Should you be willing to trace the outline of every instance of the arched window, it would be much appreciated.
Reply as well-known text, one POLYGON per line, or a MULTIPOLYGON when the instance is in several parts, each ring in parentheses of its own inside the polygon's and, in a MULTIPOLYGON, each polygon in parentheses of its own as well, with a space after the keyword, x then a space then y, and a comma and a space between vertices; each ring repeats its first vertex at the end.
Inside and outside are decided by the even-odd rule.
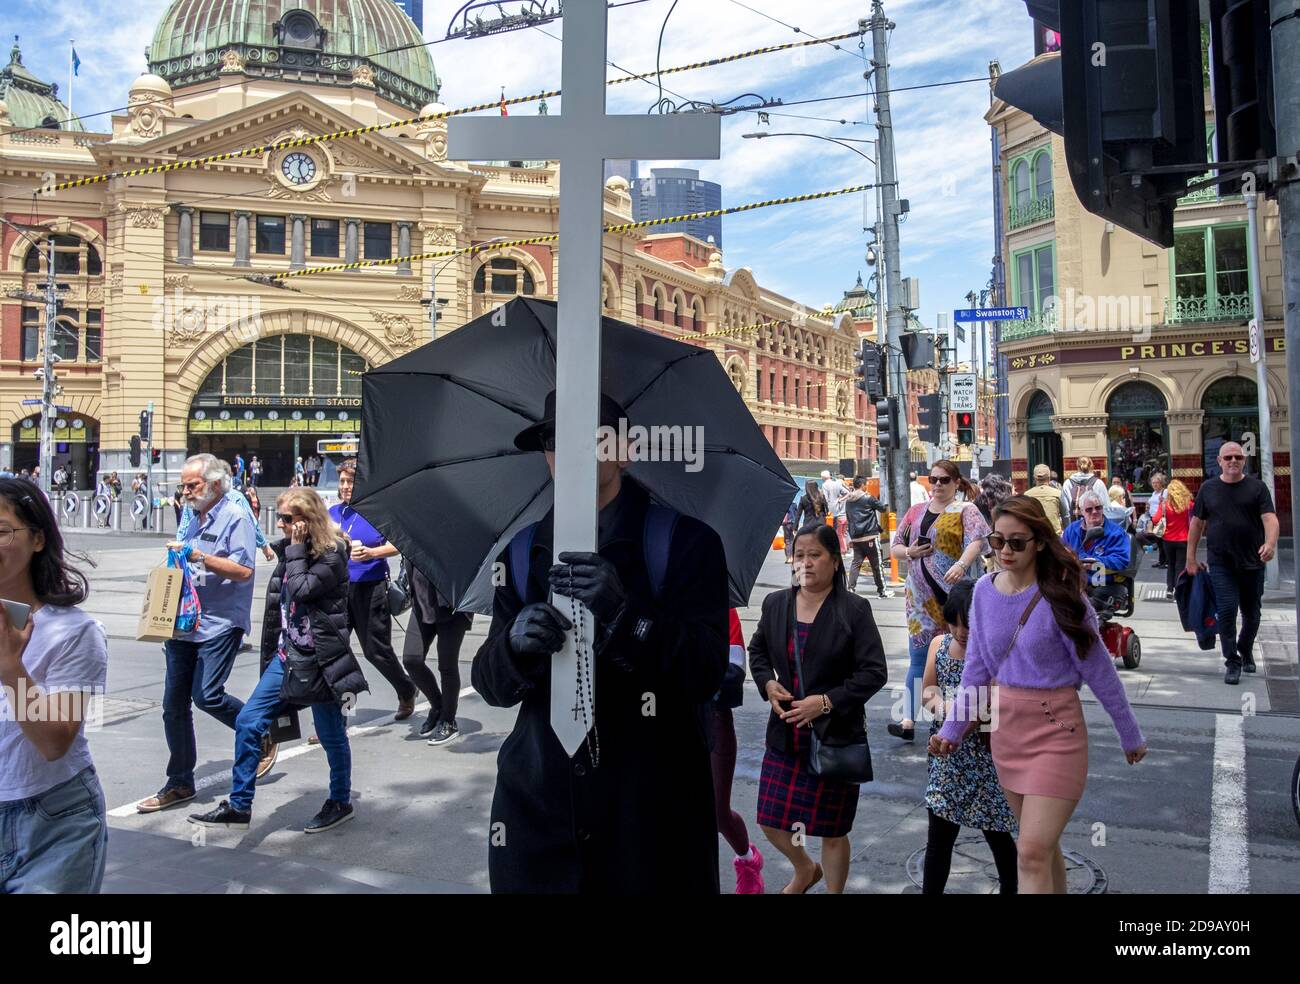
POLYGON ((652 317, 655 322, 662 322, 662 317, 663 311, 660 291, 656 288, 653 293, 653 306, 652 317))
POLYGON ((42 249, 38 246, 34 245, 28 249, 24 259, 24 272, 33 273, 39 273, 41 268, 41 263, 42 249))
POLYGON ((1106 409, 1109 416, 1108 436, 1110 475, 1119 477, 1133 493, 1146 493, 1152 491, 1149 480, 1152 472, 1169 472, 1169 444, 1166 418, 1167 402, 1158 389, 1146 382, 1130 382, 1119 387, 1107 402, 1106 409))
POLYGON ((1038 390, 1033 394, 1027 409, 1027 417, 1031 420, 1050 418, 1054 413, 1054 406, 1050 397, 1045 392, 1038 390))
POLYGON ((674 309, 674 327, 682 327, 684 323, 684 312, 682 304, 682 300, 680 296, 675 300, 674 309))
POLYGON ((1030 181, 1030 171, 1028 162, 1023 159, 1017 162, 1013 170, 1013 177, 1014 199, 1016 206, 1022 208, 1028 205, 1032 198, 1032 191, 1030 181))
POLYGON ((1203 467, 1206 480, 1220 474, 1218 455, 1223 444, 1229 441, 1240 443, 1248 451, 1247 472, 1257 477, 1260 475, 1258 393, 1256 382, 1246 377, 1231 376, 1217 380, 1206 391, 1201 402, 1201 408, 1204 412, 1202 427, 1203 467), (1252 441, 1246 435, 1255 435, 1252 441))
POLYGON ((474 281, 474 291, 478 294, 489 293, 493 295, 514 296, 521 294, 531 296, 536 292, 534 279, 530 271, 516 260, 506 257, 494 257, 483 264, 476 273, 474 281))
POLYGON ((1035 160, 1035 195, 1039 200, 1044 199, 1052 195, 1052 161, 1049 153, 1039 153, 1035 160))

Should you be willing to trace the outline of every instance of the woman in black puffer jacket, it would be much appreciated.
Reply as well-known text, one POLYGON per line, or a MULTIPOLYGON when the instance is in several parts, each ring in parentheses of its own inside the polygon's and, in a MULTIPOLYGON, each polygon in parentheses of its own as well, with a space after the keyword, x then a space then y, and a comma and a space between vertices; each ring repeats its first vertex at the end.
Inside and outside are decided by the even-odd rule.
POLYGON ((268 586, 262 638, 262 677, 238 717, 231 798, 209 814, 191 816, 190 821, 203 826, 244 828, 248 827, 263 739, 277 715, 290 706, 311 706, 316 729, 330 766, 330 797, 304 830, 309 834, 327 830, 351 818, 350 789, 351 762, 344 711, 368 687, 348 643, 347 607, 349 542, 344 534, 334 525, 320 496, 310 488, 292 488, 280 496, 276 506, 278 526, 287 537, 271 545, 280 560, 268 586))

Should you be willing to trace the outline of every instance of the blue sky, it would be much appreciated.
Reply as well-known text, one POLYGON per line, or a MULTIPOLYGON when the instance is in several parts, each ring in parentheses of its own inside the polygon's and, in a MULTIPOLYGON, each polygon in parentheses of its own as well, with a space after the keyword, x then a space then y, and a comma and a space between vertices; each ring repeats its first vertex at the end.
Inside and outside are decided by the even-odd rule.
MULTIPOLYGON (((990 130, 983 120, 989 98, 987 82, 894 93, 893 102, 901 192, 912 210, 902 227, 903 275, 921 278, 921 318, 932 327, 935 313, 965 306, 964 294, 987 283, 993 249, 990 130)), ((846 149, 803 138, 743 140, 741 134, 764 129, 874 140, 868 99, 860 98, 775 109, 766 129, 752 112, 724 118, 722 160, 713 162, 656 162, 655 166, 698 166, 705 178, 723 184, 724 206, 831 189, 872 181, 871 165, 846 149)), ((67 0, 55 5, 35 0, 6 0, 0 23, 6 37, 21 34, 25 65, 42 77, 68 85, 68 39, 75 39, 82 65, 74 87, 74 110, 84 114, 121 107, 131 80, 145 69, 144 50, 169 0, 67 0)), ((752 268, 760 283, 814 308, 837 301, 865 267, 862 195, 725 218, 726 266, 752 268)), ((1021 0, 891 0, 886 11, 895 24, 890 53, 891 89, 986 75, 991 58, 1008 71, 1032 57, 1032 29, 1021 0)), ((665 67, 803 38, 746 5, 819 37, 852 30, 869 11, 867 0, 823 0, 815 4, 776 0, 679 0, 665 32, 662 61, 665 67)), ((747 92, 792 102, 867 91, 855 38, 841 52, 822 45, 669 77, 664 84, 680 96, 722 102, 747 92)), ((442 101, 451 108, 493 99, 504 86, 508 95, 559 87, 561 44, 536 29, 478 40, 441 43, 430 48, 443 84, 442 101)), ((673 0, 648 0, 610 13, 610 60, 638 72, 653 68, 660 26, 673 0)), ((610 112, 643 113, 659 98, 654 86, 634 81, 609 90, 610 112)), ((463 0, 425 0, 425 36, 440 37, 463 0)), ((107 129, 107 115, 86 120, 90 129, 107 129)), ((559 38, 563 29, 558 22, 545 29, 559 38)))

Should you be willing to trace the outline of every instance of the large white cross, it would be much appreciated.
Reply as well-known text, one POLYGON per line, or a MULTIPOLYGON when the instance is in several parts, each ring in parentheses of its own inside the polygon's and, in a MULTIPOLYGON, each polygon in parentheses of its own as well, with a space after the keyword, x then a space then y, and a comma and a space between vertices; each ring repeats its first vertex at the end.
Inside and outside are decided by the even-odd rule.
MULTIPOLYGON (((720 158, 720 117, 710 114, 610 116, 606 114, 607 0, 567 0, 563 14, 562 111, 557 117, 455 118, 449 123, 448 156, 456 160, 554 159, 560 162, 560 215, 557 368, 557 429, 554 552, 597 550, 597 499, 596 446, 601 380, 601 352, 604 161, 625 159, 700 160, 720 158)), ((552 661, 551 726, 570 757, 580 748, 588 729, 579 710, 585 705, 587 721, 594 721, 594 707, 588 702, 585 688, 574 708, 579 666, 574 629, 552 661)), ((579 611, 588 655, 582 667, 591 679, 590 648, 594 635, 590 613, 584 608, 579 611)), ((569 599, 557 597, 554 602, 568 615, 569 599)))

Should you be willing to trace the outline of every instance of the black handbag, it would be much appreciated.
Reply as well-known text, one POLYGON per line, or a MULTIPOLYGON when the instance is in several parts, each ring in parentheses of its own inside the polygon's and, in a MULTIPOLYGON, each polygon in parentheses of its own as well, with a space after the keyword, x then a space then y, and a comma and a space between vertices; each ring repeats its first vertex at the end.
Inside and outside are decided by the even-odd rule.
POLYGON ((280 699, 287 703, 300 706, 337 703, 337 699, 325 678, 323 670, 314 653, 303 653, 287 644, 283 679, 280 690, 280 699))
POLYGON ((385 576, 387 591, 387 599, 391 616, 398 616, 405 613, 411 603, 410 580, 408 562, 403 558, 396 581, 392 580, 386 569, 385 576))
MULTIPOLYGON (((810 724, 810 767, 813 774, 824 780, 856 784, 870 782, 874 778, 867 734, 865 730, 842 744, 829 744, 818 735, 815 725, 810 724)), ((805 698, 804 687, 805 677, 797 621, 797 603, 793 603, 790 621, 793 631, 793 643, 798 681, 797 693, 800 699, 805 698)))

